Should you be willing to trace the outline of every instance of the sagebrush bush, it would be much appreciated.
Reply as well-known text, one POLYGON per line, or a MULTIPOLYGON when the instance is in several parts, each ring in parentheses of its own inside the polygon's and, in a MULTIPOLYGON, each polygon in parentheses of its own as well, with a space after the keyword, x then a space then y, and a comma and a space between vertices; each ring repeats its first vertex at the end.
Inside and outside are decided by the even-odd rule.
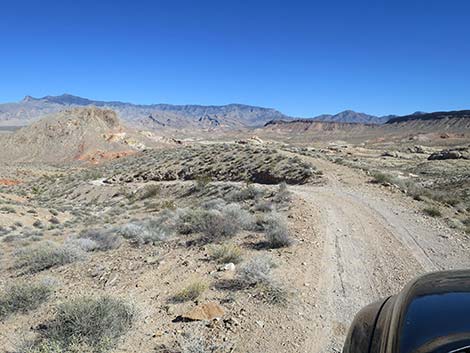
POLYGON ((246 286, 251 286, 261 284, 269 284, 272 280, 271 275, 271 271, 274 266, 274 264, 270 258, 265 256, 260 255, 253 258, 248 261, 238 268, 237 273, 237 278, 240 282, 246 286))
POLYGON ((272 212, 265 217, 263 221, 266 240, 268 247, 273 248, 287 247, 293 244, 293 241, 290 237, 288 229, 287 223, 282 215, 275 212, 272 212))
POLYGON ((157 196, 161 191, 161 186, 159 185, 147 185, 142 188, 142 189, 138 191, 137 196, 138 199, 143 200, 157 196))
POLYGON ((106 251, 118 248, 122 242, 122 238, 113 231, 112 230, 98 229, 89 229, 83 231, 79 234, 78 238, 91 240, 91 241, 95 242, 96 246, 94 250, 106 251))
POLYGON ((131 327, 135 319, 136 313, 134 307, 122 300, 109 297, 96 298, 86 297, 76 299, 62 304, 58 307, 54 318, 45 325, 45 329, 41 331, 39 339, 23 351, 29 353, 90 352, 99 353, 107 351, 114 347, 119 337, 126 333, 131 327))
POLYGON ((172 297, 172 301, 177 302, 183 302, 195 300, 201 296, 208 288, 208 285, 204 282, 200 280, 191 283, 176 294, 172 297))
POLYGON ((179 353, 219 353, 228 352, 228 345, 226 344, 215 343, 212 339, 204 337, 204 335, 201 331, 196 333, 188 334, 182 334, 177 340, 179 353))
POLYGON ((278 305, 282 306, 286 305, 288 301, 291 294, 288 290, 279 284, 274 282, 264 283, 259 285, 257 289, 259 290, 259 295, 260 299, 269 304, 278 305))
POLYGON ((254 217, 248 211, 244 210, 237 204, 229 204, 220 209, 210 209, 194 208, 178 209, 176 212, 176 227, 179 233, 183 234, 198 233, 202 233, 208 242, 215 241, 219 241, 223 239, 229 238, 235 235, 242 229, 252 229, 254 224, 254 217))
POLYGON ((221 239, 231 237, 237 234, 237 233, 241 228, 239 223, 234 222, 230 219, 222 212, 215 210, 210 210, 206 212, 203 212, 201 217, 200 222, 197 228, 205 235, 208 240, 213 241, 217 241, 221 239))
POLYGON ((373 183, 380 184, 384 184, 388 183, 390 184, 394 184, 396 180, 395 179, 393 176, 383 173, 379 172, 375 172, 373 173, 372 174, 372 178, 371 182, 373 183))
POLYGON ((5 318, 10 315, 18 312, 25 313, 37 308, 49 298, 53 290, 52 286, 47 283, 39 282, 41 283, 17 283, 7 288, 4 292, 0 294, 0 320, 5 318))
POLYGON ((273 198, 274 202, 281 204, 288 203, 291 201, 292 196, 285 182, 282 182, 279 186, 278 190, 275 194, 273 198))
POLYGON ((224 244, 217 246, 212 246, 209 251, 211 258, 222 264, 228 263, 232 263, 236 264, 242 262, 243 258, 243 253, 242 249, 238 246, 234 244, 226 243, 228 244, 224 244))
POLYGON ((257 200, 263 195, 264 191, 251 184, 243 188, 238 190, 234 190, 227 194, 226 199, 229 201, 235 202, 239 202, 249 200, 257 200))
POLYGON ((84 252, 76 247, 68 246, 61 246, 51 242, 47 242, 35 247, 30 247, 22 249, 16 252, 15 256, 14 267, 22 270, 26 273, 36 273, 51 268, 71 263, 80 260, 84 259, 84 252))
POLYGON ((270 212, 273 210, 273 206, 271 202, 265 200, 261 200, 254 205, 254 210, 260 212, 267 213, 265 212, 270 212))
POLYGON ((164 213, 155 218, 139 221, 132 222, 120 227, 117 232, 125 238, 138 245, 147 244, 156 244, 168 240, 174 232, 171 228, 174 228, 172 216, 168 213, 164 213))
POLYGON ((200 207, 206 210, 214 209, 219 210, 224 209, 222 208, 226 206, 226 203, 224 199, 218 198, 216 198, 203 202, 200 207))
POLYGON ((221 211, 224 217, 229 219, 239 227, 245 230, 250 230, 254 228, 255 219, 253 215, 249 211, 242 209, 240 205, 236 203, 232 203, 225 206, 221 211))

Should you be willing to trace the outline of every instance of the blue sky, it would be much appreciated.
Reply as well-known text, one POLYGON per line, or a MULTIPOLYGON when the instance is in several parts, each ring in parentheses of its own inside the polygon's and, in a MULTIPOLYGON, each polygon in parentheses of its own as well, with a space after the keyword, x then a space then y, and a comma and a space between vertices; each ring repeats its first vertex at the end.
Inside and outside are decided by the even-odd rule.
POLYGON ((16 101, 27 95, 39 96, 69 93, 95 99, 128 101, 138 103, 225 104, 234 102, 273 107, 293 116, 310 116, 350 109, 375 114, 406 114, 417 110, 428 111, 470 108, 470 0, 313 1, 234 0, 100 1, 4 0, 0 5, 0 102, 16 101))

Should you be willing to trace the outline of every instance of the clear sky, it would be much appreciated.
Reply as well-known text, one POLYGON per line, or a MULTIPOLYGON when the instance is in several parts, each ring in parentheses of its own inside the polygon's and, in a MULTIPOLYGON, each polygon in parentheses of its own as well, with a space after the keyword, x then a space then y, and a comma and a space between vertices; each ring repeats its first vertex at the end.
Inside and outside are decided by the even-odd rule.
POLYGON ((2 0, 0 6, 0 102, 17 101, 26 95, 39 96, 69 93, 94 99, 131 101, 137 103, 211 104, 243 103, 277 108, 287 114, 306 117, 349 109, 375 114, 406 114, 417 110, 428 111, 470 108, 470 0, 387 0, 379 1, 347 0, 343 1, 249 0, 169 0, 163 1, 123 0, 36 0, 2 0))

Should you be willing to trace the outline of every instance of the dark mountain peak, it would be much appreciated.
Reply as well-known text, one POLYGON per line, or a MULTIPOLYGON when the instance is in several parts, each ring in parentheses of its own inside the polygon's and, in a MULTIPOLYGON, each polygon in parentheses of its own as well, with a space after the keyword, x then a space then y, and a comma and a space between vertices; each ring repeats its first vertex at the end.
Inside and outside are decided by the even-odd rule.
POLYGON ((23 103, 31 102, 39 100, 38 99, 33 97, 29 95, 27 95, 20 101, 23 103))
POLYGON ((91 105, 95 103, 96 102, 88 99, 77 96, 76 96, 69 94, 61 94, 63 95, 55 96, 46 96, 40 99, 48 102, 53 103, 64 105, 91 105))
POLYGON ((355 123, 378 124, 385 123, 388 119, 371 115, 364 113, 358 112, 351 110, 345 110, 341 112, 334 115, 326 114, 321 115, 313 118, 313 120, 320 121, 332 122, 355 123))

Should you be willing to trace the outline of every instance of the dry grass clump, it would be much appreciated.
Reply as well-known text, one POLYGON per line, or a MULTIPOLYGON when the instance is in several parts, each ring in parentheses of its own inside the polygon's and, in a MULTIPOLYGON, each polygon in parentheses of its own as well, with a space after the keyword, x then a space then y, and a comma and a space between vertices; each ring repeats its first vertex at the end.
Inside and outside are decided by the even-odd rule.
POLYGON ((114 232, 110 230, 100 229, 89 229, 81 232, 78 237, 80 239, 88 240, 92 241, 95 245, 93 250, 97 250, 104 251, 111 250, 119 248, 122 243, 122 238, 120 237, 114 232))
POLYGON ((0 294, 0 321, 12 314, 19 312, 26 313, 37 308, 49 298, 53 290, 52 285, 45 283, 17 283, 7 288, 4 292, 0 294))
POLYGON ((61 246, 51 242, 46 242, 35 246, 27 247, 16 252, 15 256, 14 267, 21 270, 25 273, 35 273, 54 267, 65 265, 83 259, 85 255, 81 249, 71 246, 61 246))
POLYGON ((210 251, 210 257, 214 260, 218 262, 223 264, 228 263, 232 263, 236 264, 242 262, 243 258, 243 252, 241 248, 237 245, 228 243, 229 244, 223 244, 218 246, 214 246, 210 248, 209 253, 210 251))
POLYGON ((263 221, 266 239, 267 246, 270 248, 277 248, 286 247, 292 245, 293 241, 290 237, 287 224, 283 216, 276 212, 272 212, 265 217, 263 221))
POLYGON ((130 329, 135 319, 136 313, 133 307, 123 300, 106 297, 95 298, 85 297, 66 302, 58 307, 54 318, 45 325, 45 330, 41 331, 39 339, 21 351, 25 353, 93 352, 98 353, 105 352, 114 347, 118 339, 130 329))
POLYGON ((208 285, 204 281, 198 280, 191 283, 180 291, 171 298, 172 301, 177 302, 183 302, 196 300, 198 298, 208 289, 208 285))

